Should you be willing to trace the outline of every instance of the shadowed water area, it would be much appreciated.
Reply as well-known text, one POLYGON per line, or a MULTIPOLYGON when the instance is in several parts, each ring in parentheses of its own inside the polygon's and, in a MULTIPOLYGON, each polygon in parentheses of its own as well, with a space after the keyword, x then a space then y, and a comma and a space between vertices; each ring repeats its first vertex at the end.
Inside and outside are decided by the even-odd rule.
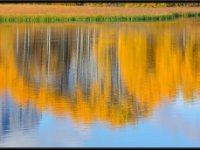
POLYGON ((27 146, 46 147, 51 146, 58 147, 68 146, 72 147, 107 146, 140 147, 151 146, 200 146, 200 25, 200 21, 196 19, 186 19, 173 21, 150 23, 142 23, 68 24, 0 24, 0 146, 27 146))

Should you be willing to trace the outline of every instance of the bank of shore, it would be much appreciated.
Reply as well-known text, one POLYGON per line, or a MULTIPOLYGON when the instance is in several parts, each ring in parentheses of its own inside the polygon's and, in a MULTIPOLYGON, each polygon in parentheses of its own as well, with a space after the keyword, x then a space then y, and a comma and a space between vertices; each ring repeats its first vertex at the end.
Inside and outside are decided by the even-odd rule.
POLYGON ((195 17, 200 17, 200 7, 172 7, 150 8, 146 8, 138 7, 140 8, 121 7, 117 7, 111 6, 107 7, 103 6, 66 6, 62 5, 28 4, 0 4, 0 23, 30 23, 49 23, 80 22, 126 22, 149 21, 161 21, 170 20, 178 18, 195 17))

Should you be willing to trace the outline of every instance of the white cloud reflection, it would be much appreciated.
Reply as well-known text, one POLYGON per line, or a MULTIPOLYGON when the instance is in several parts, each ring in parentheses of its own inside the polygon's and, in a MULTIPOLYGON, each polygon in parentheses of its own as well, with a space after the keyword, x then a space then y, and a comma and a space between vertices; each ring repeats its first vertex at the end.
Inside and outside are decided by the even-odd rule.
POLYGON ((199 119, 200 113, 199 109, 200 105, 199 101, 200 97, 199 96, 194 99, 193 98, 193 102, 187 103, 183 100, 183 95, 180 91, 177 96, 175 101, 171 103, 163 103, 161 107, 153 114, 154 118, 153 116, 152 122, 158 127, 163 129, 161 130, 167 130, 173 134, 174 135, 179 135, 177 134, 184 136, 190 140, 190 141, 194 141, 199 142, 200 138, 200 117, 199 119))

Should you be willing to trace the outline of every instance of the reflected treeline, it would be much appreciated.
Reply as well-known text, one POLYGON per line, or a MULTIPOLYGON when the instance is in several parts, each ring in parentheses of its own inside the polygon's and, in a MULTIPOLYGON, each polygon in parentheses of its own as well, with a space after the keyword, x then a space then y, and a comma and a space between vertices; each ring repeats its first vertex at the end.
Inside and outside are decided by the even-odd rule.
POLYGON ((200 80, 199 72, 200 54, 199 52, 200 44, 198 40, 200 37, 200 31, 197 21, 175 21, 177 22, 155 23, 116 24, 82 25, 77 24, 71 25, 31 25, 27 26, 23 25, 3 26, 0 29, 0 66, 1 78, 5 79, 0 86, 1 90, 8 89, 16 99, 17 103, 25 107, 27 103, 31 103, 38 111, 43 111, 49 108, 55 115, 62 116, 69 114, 74 121, 82 121, 86 123, 90 123, 96 120, 108 122, 112 125, 136 124, 139 118, 145 118, 149 116, 155 108, 164 100, 174 100, 178 90, 182 90, 184 96, 186 101, 191 101, 198 92, 200 80))

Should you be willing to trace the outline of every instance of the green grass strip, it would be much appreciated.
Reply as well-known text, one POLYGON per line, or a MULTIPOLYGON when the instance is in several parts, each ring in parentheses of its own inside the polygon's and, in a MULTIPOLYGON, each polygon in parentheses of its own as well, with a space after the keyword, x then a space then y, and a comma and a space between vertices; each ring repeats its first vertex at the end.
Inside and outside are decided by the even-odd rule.
POLYGON ((83 16, 79 17, 73 16, 65 16, 67 17, 59 16, 0 16, 0 23, 59 23, 78 22, 141 22, 158 21, 162 21, 173 20, 179 18, 183 18, 200 17, 200 12, 189 12, 187 13, 174 13, 166 15, 154 16, 90 16, 83 16))

